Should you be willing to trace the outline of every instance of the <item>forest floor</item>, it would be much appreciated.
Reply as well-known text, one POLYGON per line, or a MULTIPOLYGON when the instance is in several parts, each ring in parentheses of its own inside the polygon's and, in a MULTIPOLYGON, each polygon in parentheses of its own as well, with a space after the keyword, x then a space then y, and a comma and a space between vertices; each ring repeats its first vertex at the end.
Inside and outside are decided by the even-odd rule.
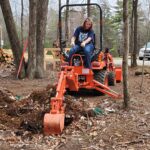
MULTIPOLYGON (((52 71, 47 71, 45 79, 31 80, 26 79, 22 80, 17 80, 14 76, 14 67, 1 65, 0 72, 0 149, 7 150, 12 149, 18 150, 22 149, 35 150, 49 150, 53 149, 58 150, 121 150, 146 150, 150 149, 150 78, 149 74, 144 75, 144 80, 142 92, 140 94, 140 88, 141 76, 135 76, 135 71, 138 69, 129 69, 129 88, 131 100, 129 108, 125 110, 123 107, 123 99, 115 100, 107 96, 95 96, 90 93, 86 93, 71 95, 66 94, 65 98, 67 118, 65 122, 65 128, 62 134, 58 136, 43 136, 42 125, 44 113, 49 111, 49 101, 51 97, 55 95, 55 87, 53 85, 57 80, 58 72, 52 71)), ((120 93, 122 93, 122 82, 111 88, 120 93)))

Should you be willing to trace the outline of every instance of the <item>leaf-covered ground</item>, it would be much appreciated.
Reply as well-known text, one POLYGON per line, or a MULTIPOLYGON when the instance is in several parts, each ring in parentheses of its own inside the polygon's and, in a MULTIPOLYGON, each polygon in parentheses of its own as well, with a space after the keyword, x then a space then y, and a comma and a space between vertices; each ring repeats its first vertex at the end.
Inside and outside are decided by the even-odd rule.
MULTIPOLYGON (((66 94, 65 98, 67 119, 66 120, 66 126, 62 134, 58 136, 44 136, 42 133, 42 126, 43 116, 45 112, 49 111, 49 101, 51 97, 55 95, 55 88, 51 86, 54 82, 57 76, 55 72, 48 72, 45 79, 31 81, 27 79, 23 80, 16 80, 13 75, 2 77, 0 77, 0 149, 16 149, 49 150, 53 149, 60 150, 135 150, 146 150, 150 149, 150 81, 150 77, 148 74, 144 75, 144 80, 142 93, 140 93, 140 88, 141 76, 135 76, 135 70, 131 69, 130 68, 129 77, 130 97, 131 95, 130 105, 127 110, 123 109, 123 99, 115 100, 107 96, 93 96, 92 93, 83 93, 71 95, 66 94)), ((111 88, 122 94, 122 84, 120 83, 111 88)))

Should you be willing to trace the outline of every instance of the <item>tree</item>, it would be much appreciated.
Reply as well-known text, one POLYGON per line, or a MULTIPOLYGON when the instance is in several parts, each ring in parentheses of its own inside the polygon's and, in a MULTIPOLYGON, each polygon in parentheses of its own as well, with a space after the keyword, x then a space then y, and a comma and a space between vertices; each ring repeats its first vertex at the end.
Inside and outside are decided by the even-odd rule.
POLYGON ((61 0, 59 0, 58 6, 60 10, 61 7, 61 0))
POLYGON ((23 24, 24 10, 24 5, 23 0, 21 0, 21 45, 23 48, 23 40, 24 42, 23 37, 23 24))
POLYGON ((37 58, 36 63, 36 77, 39 78, 43 78, 44 76, 44 42, 46 30, 46 25, 48 9, 48 0, 40 1, 42 0, 37 0, 37 9, 36 26, 36 60, 37 58))
MULTIPOLYGON (((29 78, 33 79, 36 75, 37 78, 42 78, 44 75, 44 42, 46 29, 46 25, 48 8, 48 0, 42 1, 38 0, 30 0, 29 3, 30 3, 29 30, 29 55, 27 71, 29 78)), ((4 0, 0 0, 0 2, 3 13, 8 34, 12 49, 15 61, 16 66, 16 70, 18 70, 21 56, 22 54, 21 47, 17 33, 10 5, 9 0, 3 1, 4 0)), ((21 73, 21 78, 25 77, 25 63, 23 60, 23 63, 21 73)), ((23 20, 23 11, 21 17, 23 20)), ((22 29, 23 27, 23 21, 21 21, 22 23, 22 29)), ((23 1, 22 3, 22 9, 23 7, 23 1)), ((23 36, 22 34, 22 38, 23 40, 23 36)), ((23 35, 23 30, 22 33, 23 35)))
POLYGON ((113 27, 109 30, 112 32, 112 31, 114 32, 114 36, 112 37, 112 41, 114 41, 114 43, 113 48, 117 50, 118 50, 119 57, 122 53, 123 41, 123 27, 122 29, 123 23, 122 17, 123 15, 123 1, 121 0, 117 0, 116 5, 114 8, 115 10, 115 15, 113 15, 111 16, 111 20, 112 20, 110 24, 113 27))
MULTIPOLYGON (((9 0, 0 0, 1 10, 2 8, 3 15, 5 22, 8 35, 12 50, 14 58, 14 61, 16 66, 16 70, 18 70, 21 57, 22 53, 21 47, 17 33, 14 20, 13 17, 13 16, 9 0)), ((22 70, 21 68, 20 76, 18 77, 23 78, 25 77, 25 63, 23 60, 22 70)))
MULTIPOLYGON (((87 8, 87 16, 90 17, 91 15, 90 5, 88 5, 87 8)), ((91 2, 91 0, 87 0, 87 4, 90 4, 91 2)))
POLYGON ((117 42, 116 42, 118 37, 120 36, 117 36, 116 38, 116 34, 117 30, 115 28, 116 25, 115 25, 113 20, 111 14, 109 6, 110 5, 106 3, 108 2, 105 2, 102 7, 103 11, 103 18, 105 22, 103 25, 103 36, 105 40, 103 42, 104 47, 115 48, 116 48, 117 42), (115 30, 112 30, 113 29, 115 30))
MULTIPOLYGON (((57 39, 56 40, 58 44, 59 38, 59 27, 60 23, 58 19, 57 32, 57 39)), ((59 0, 58 6, 60 11, 61 5, 61 0, 59 0)))
POLYGON ((132 55, 133 61, 131 62, 134 62, 130 65, 133 67, 136 67, 137 65, 137 31, 138 17, 137 9, 138 5, 138 0, 133 0, 133 6, 134 12, 133 10, 134 20, 134 36, 133 40, 134 44, 133 54, 132 55))
POLYGON ((130 46, 129 50, 131 54, 131 66, 132 68, 133 60, 133 43, 134 45, 133 40, 133 35, 134 29, 133 31, 134 17, 134 9, 133 0, 132 2, 132 11, 130 21, 130 39, 129 48, 130 46))
POLYGON ((128 107, 128 103, 130 99, 129 94, 128 78, 128 61, 129 45, 129 27, 128 12, 128 2, 127 0, 123 0, 123 24, 124 22, 123 26, 123 30, 124 44, 123 60, 123 84, 124 100, 124 104, 125 108, 128 107))
MULTIPOLYGON (((111 41, 115 41, 112 43, 114 43, 113 48, 117 50, 118 50, 119 57, 122 54, 123 50, 122 51, 123 43, 123 17, 122 19, 123 13, 123 0, 117 0, 116 5, 114 8, 115 10, 115 15, 110 16, 112 21, 108 26, 112 26, 113 27, 109 29, 111 30, 107 33, 114 32, 114 36, 113 36, 111 41)), ((132 4, 132 0, 128 0, 128 13, 130 16, 132 8, 132 6, 131 8, 132 4)))
MULTIPOLYGON (((66 7, 66 11, 65 24, 65 40, 68 41, 69 37, 69 29, 68 25, 69 13, 69 7, 68 6, 66 7)), ((66 5, 70 5, 69 4, 69 0, 66 0, 66 5)))
POLYGON ((35 78, 36 68, 36 8, 37 4, 36 0, 29 0, 29 33, 28 44, 29 42, 28 46, 29 44, 28 49, 28 67, 27 69, 28 77, 31 79, 35 78))

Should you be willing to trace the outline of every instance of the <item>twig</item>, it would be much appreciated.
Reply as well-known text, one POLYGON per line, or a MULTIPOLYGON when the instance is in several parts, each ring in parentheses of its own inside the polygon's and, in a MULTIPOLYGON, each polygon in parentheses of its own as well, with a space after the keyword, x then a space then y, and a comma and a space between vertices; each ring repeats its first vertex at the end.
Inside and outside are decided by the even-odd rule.
POLYGON ((76 128, 77 128, 84 133, 84 130, 76 124, 74 123, 73 123, 76 128))
POLYGON ((139 139, 139 140, 130 141, 124 142, 119 142, 118 145, 126 145, 133 144, 144 143, 144 140, 139 139))

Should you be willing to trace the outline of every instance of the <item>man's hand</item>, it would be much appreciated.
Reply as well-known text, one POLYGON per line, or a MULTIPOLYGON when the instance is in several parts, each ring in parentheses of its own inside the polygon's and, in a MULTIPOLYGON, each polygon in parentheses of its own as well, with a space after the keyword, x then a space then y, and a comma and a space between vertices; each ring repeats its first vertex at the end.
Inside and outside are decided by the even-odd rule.
POLYGON ((72 40, 70 45, 73 46, 71 47, 75 46, 75 42, 73 41, 72 40))
POLYGON ((76 37, 73 36, 71 39, 71 43, 70 44, 72 47, 76 45, 75 44, 76 37))
POLYGON ((86 43, 84 40, 81 44, 81 47, 85 47, 86 43))
POLYGON ((81 43, 81 47, 85 47, 86 45, 87 44, 93 39, 90 37, 89 36, 86 40, 81 43))

